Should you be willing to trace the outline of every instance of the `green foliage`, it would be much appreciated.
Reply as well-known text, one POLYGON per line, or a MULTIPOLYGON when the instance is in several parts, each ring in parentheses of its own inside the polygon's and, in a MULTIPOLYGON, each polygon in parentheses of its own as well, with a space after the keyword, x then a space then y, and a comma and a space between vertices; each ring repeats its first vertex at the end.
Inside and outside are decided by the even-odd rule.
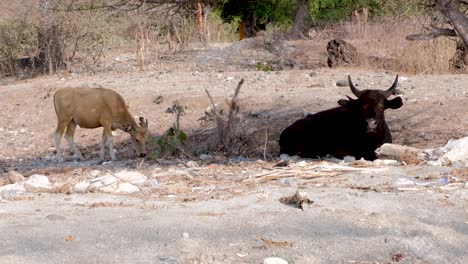
POLYGON ((257 24, 273 23, 281 25, 290 25, 293 20, 295 8, 295 0, 271 0, 253 1, 231 0, 224 0, 223 4, 220 8, 221 12, 220 14, 223 19, 228 22, 231 22, 235 20, 246 20, 251 14, 255 14, 257 24))
POLYGON ((171 156, 176 154, 179 152, 183 152, 183 148, 185 144, 187 137, 186 133, 180 129, 180 116, 184 111, 182 106, 178 105, 176 107, 177 113, 176 120, 172 127, 171 127, 161 136, 156 138, 152 138, 149 142, 150 146, 155 146, 160 150, 156 151, 153 151, 150 155, 151 158, 155 158, 167 156, 171 156))
POLYGON ((380 0, 311 0, 310 11, 313 18, 318 21, 325 22, 335 22, 350 16, 354 10, 360 10, 365 7, 369 9, 370 13, 373 14, 380 11, 381 5, 380 0))
POLYGON ((274 69, 271 66, 265 63, 258 62, 256 65, 256 70, 259 71, 264 71, 266 72, 271 71, 274 69))

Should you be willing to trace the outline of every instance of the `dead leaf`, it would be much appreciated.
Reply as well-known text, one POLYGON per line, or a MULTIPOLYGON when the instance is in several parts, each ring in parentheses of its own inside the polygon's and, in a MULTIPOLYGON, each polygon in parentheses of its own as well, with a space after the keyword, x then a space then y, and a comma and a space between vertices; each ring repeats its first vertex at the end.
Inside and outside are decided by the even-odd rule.
POLYGON ((302 192, 296 191, 296 192, 293 196, 280 198, 280 202, 284 204, 290 205, 294 205, 301 209, 302 210, 304 210, 303 204, 311 204, 314 202, 308 198, 308 194, 306 192, 302 192))
POLYGON ((292 246, 292 242, 284 241, 275 241, 273 240, 260 237, 257 237, 257 239, 261 240, 263 242, 269 247, 276 246, 281 247, 292 246))

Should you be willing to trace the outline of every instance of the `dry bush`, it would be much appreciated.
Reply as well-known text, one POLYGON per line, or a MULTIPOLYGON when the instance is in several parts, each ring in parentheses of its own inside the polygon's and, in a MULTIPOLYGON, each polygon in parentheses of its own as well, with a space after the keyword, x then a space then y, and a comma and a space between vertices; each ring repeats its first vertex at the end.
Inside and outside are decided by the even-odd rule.
POLYGON ((451 72, 450 60, 454 55, 456 46, 456 42, 447 38, 439 38, 428 41, 407 41, 405 37, 421 30, 421 23, 417 18, 398 20, 388 19, 376 22, 370 22, 365 15, 356 13, 353 21, 343 23, 335 28, 335 33, 344 37, 357 47, 362 56, 360 64, 369 66, 369 67, 413 74, 423 74, 446 73, 451 72))

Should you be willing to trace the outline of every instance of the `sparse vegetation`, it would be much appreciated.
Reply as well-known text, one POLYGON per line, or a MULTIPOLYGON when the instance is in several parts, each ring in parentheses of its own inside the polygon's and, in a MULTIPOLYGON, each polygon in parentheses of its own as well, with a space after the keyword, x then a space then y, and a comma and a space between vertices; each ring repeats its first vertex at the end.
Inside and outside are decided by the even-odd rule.
POLYGON ((175 108, 176 112, 176 119, 173 125, 162 135, 151 139, 149 145, 156 148, 150 155, 151 158, 156 158, 176 155, 177 154, 185 154, 184 147, 187 136, 185 132, 181 130, 180 125, 180 117, 184 111, 184 107, 177 103, 175 108))
MULTIPOLYGON (((307 36, 315 40, 327 41, 334 37, 344 38, 352 43, 366 56, 359 63, 377 69, 383 69, 411 73, 446 73, 454 70, 463 71, 463 59, 454 58, 464 50, 460 45, 448 38, 440 38, 425 42, 408 42, 405 37, 419 31, 430 10, 424 9, 418 0, 404 1, 396 0, 390 1, 368 0, 353 1, 343 0, 338 1, 322 0, 301 1, 285 0, 271 0, 252 4, 240 10, 236 1, 222 1, 199 5, 181 4, 172 5, 168 4, 160 5, 148 1, 136 6, 129 2, 118 2, 60 1, 41 2, 24 0, 6 8, 8 3, 0 5, 5 7, 0 24, 0 74, 20 77, 31 76, 33 72, 50 74, 63 69, 73 72, 89 72, 104 71, 110 69, 105 57, 111 52, 121 50, 132 50, 135 55, 136 66, 144 71, 146 65, 155 59, 149 55, 167 51, 174 53, 190 49, 193 43, 212 43, 238 40, 239 23, 249 18, 254 13, 257 30, 267 29, 265 35, 278 39, 287 34, 293 25, 297 4, 309 4, 309 14, 300 16, 309 27, 314 26, 310 34, 303 28, 295 36, 307 36), (273 29, 274 34, 268 33, 273 29)), ((255 69, 261 71, 269 71, 270 67, 257 62, 255 69)))

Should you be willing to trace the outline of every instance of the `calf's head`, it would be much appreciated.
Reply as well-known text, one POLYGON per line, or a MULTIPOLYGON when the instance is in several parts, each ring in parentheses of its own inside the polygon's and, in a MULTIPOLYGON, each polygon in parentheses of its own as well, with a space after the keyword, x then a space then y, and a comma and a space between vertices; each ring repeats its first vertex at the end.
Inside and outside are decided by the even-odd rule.
POLYGON ((131 137, 131 140, 135 150, 137 154, 141 157, 145 157, 147 153, 146 148, 146 144, 148 140, 149 136, 148 124, 148 120, 147 120, 140 116, 139 120, 140 122, 138 127, 132 128, 128 131, 131 137))
POLYGON ((401 98, 399 97, 390 100, 386 99, 391 96, 395 92, 398 82, 398 75, 397 75, 393 84, 388 90, 371 90, 367 89, 362 91, 358 90, 351 81, 351 77, 348 75, 349 86, 352 92, 358 99, 352 99, 348 97, 348 100, 339 100, 338 103, 345 108, 351 108, 359 111, 361 119, 367 123, 367 132, 372 134, 373 133, 381 134, 384 130, 384 124, 385 120, 383 111, 389 108, 394 109, 400 108, 403 103, 401 98))

